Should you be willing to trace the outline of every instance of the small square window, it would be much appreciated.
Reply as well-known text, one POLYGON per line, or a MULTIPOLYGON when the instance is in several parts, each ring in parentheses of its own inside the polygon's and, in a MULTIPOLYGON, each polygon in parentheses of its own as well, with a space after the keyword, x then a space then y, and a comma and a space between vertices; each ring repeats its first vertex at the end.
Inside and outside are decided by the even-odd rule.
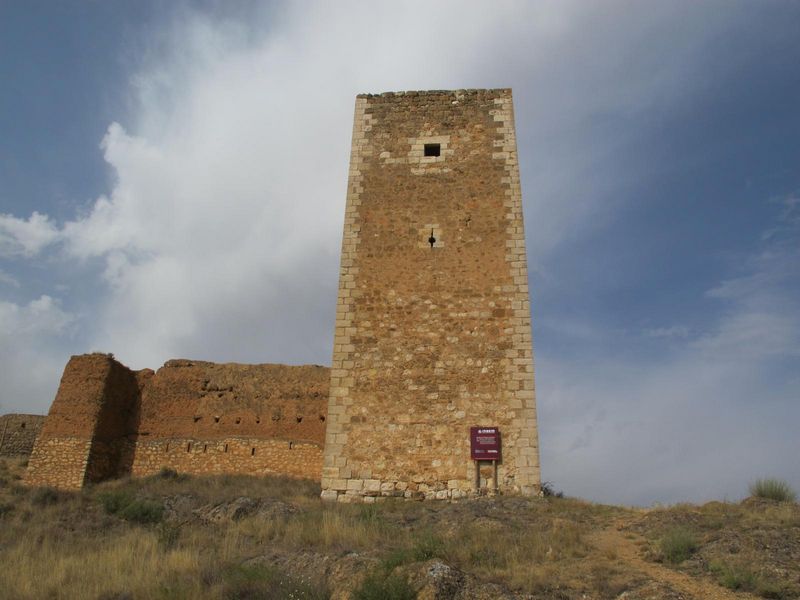
POLYGON ((436 157, 440 156, 440 144, 436 143, 435 144, 431 143, 432 144, 424 144, 424 156, 429 157, 436 157))

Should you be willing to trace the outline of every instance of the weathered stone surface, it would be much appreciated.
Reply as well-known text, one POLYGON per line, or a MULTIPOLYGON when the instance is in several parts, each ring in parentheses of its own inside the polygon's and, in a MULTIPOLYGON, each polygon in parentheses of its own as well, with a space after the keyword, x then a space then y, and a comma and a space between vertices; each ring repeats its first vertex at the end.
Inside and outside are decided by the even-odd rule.
POLYGON ((0 416, 0 456, 30 456, 35 440, 44 423, 45 417, 41 415, 19 414, 8 414, 0 416))
MULTIPOLYGON (((408 497, 449 498, 475 493, 475 470, 469 454, 469 427, 473 425, 499 426, 504 453, 498 471, 499 490, 535 494, 540 483, 529 298, 521 194, 510 89, 362 94, 356 100, 336 318, 325 453, 325 497, 368 498, 387 490, 382 484, 392 483, 408 497), (346 493, 341 490, 340 480, 347 480, 346 493)), ((493 470, 488 466, 480 475, 481 487, 492 487, 493 470)))
POLYGON ((234 473, 257 474, 280 474, 315 479, 320 479, 330 369, 312 366, 218 364, 198 361, 171 360, 158 370, 132 371, 106 354, 91 354, 72 357, 67 365, 54 402, 31 454, 26 480, 29 485, 47 485, 59 488, 78 488, 87 483, 125 474, 144 477, 167 467, 183 473, 206 474, 234 473))

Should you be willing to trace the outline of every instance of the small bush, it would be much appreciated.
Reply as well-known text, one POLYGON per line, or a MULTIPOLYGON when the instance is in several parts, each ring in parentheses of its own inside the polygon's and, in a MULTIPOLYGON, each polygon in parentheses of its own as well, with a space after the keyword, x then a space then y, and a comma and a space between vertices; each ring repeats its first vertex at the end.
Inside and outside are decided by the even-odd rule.
POLYGON ((118 512, 119 516, 126 520, 141 524, 151 524, 161 522, 164 510, 162 504, 158 502, 149 500, 135 500, 118 512))
POLYGON ((329 593, 323 585, 288 575, 270 567, 259 565, 237 565, 227 569, 223 575, 224 580, 222 597, 229 600, 240 599, 279 600, 289 599, 296 600, 325 600, 329 597, 329 593))
POLYGON ((697 541, 692 533, 682 528, 676 528, 667 532, 661 539, 659 543, 660 550, 663 557, 667 562, 674 564, 678 564, 689 558, 697 549, 698 545, 697 541))
POLYGON ((351 596, 352 600, 412 600, 417 597, 415 591, 405 578, 395 574, 388 575, 383 571, 379 570, 368 574, 361 584, 353 591, 351 596))
POLYGON ((727 588, 734 590, 751 591, 755 589, 757 581, 757 575, 751 570, 741 566, 722 563, 716 563, 711 565, 711 570, 717 577, 719 584, 727 588))
POLYGON ((771 478, 759 479, 749 485, 749 493, 754 497, 767 499, 780 502, 796 502, 797 496, 795 492, 788 483, 782 480, 771 478))
POLYGON ((56 504, 61 500, 62 494, 56 489, 49 487, 42 487, 35 489, 31 497, 32 504, 39 507, 56 504))
POLYGON ((162 479, 175 480, 179 478, 179 475, 177 471, 171 468, 167 467, 162 467, 158 473, 158 477, 162 479))
POLYGON ((115 490, 101 493, 98 498, 107 513, 116 515, 126 520, 141 524, 149 524, 161 522, 163 515, 163 505, 155 501, 144 499, 138 499, 128 490, 115 490))
POLYGON ((131 491, 125 490, 111 490, 98 494, 97 498, 108 514, 117 514, 135 499, 131 491))

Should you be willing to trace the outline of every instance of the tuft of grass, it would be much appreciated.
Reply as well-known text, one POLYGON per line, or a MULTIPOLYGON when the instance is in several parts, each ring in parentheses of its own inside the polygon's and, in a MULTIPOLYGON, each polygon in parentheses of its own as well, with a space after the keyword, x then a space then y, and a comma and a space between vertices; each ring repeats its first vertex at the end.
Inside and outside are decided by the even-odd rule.
POLYGON ((792 598, 796 597, 793 591, 781 584, 765 578, 748 566, 738 563, 727 563, 715 562, 710 565, 710 570, 716 575, 718 583, 722 586, 735 591, 750 592, 767 599, 777 599, 792 598))
POLYGON ((416 593, 405 577, 395 574, 387 574, 382 570, 378 570, 368 574, 359 586, 352 591, 351 600, 412 600, 416 597, 416 593))
POLYGON ((446 547, 442 539, 430 532, 423 532, 415 541, 412 550, 412 556, 415 561, 424 561, 436 558, 445 558, 445 553, 446 547))
POLYGON ((698 549, 698 543, 694 535, 685 528, 678 527, 670 530, 660 539, 659 546, 661 554, 666 561, 673 564, 678 564, 689 558, 698 549))
POLYGON ((796 492, 791 487, 788 483, 782 480, 773 478, 766 478, 762 479, 758 479, 754 482, 750 484, 749 489, 751 496, 781 502, 795 502, 797 498, 796 492))

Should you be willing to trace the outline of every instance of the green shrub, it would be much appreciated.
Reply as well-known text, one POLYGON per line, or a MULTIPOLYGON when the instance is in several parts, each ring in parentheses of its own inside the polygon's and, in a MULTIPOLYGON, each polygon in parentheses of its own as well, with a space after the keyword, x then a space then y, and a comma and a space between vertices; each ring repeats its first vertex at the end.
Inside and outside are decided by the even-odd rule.
POLYGON ((780 502, 795 502, 797 498, 796 493, 787 482, 779 479, 769 478, 758 479, 749 486, 749 493, 754 497, 767 499, 780 502))
POLYGON ((159 523, 162 519, 164 509, 161 503, 150 500, 136 498, 133 493, 127 490, 113 490, 99 494, 98 499, 103 506, 107 513, 116 515, 126 520, 141 524, 159 523))
POLYGON ((117 514, 125 507, 133 501, 134 497, 133 493, 127 490, 111 490, 98 494, 97 498, 108 514, 117 514))
POLYGON ((282 573, 274 568, 261 565, 237 565, 227 568, 223 574, 223 584, 222 597, 231 600, 237 599, 282 600, 286 599, 299 600, 326 600, 330 595, 325 586, 320 583, 309 581, 282 573))
POLYGON ((736 565, 724 563, 713 563, 710 570, 715 574, 720 585, 733 590, 750 591, 754 590, 757 582, 757 576, 753 571, 740 565, 736 565))
POLYGON ((659 544, 660 550, 663 557, 666 561, 674 564, 678 564, 689 558, 697 549, 698 545, 697 541, 693 534, 684 528, 675 528, 670 530, 660 539, 659 544))
POLYGON ((162 520, 164 509, 162 504, 156 501, 135 499, 130 503, 119 511, 118 516, 129 521, 141 524, 149 524, 158 523, 162 520))
POLYGON ((162 467, 158 473, 157 476, 162 479, 174 480, 179 479, 179 475, 177 471, 171 468, 167 467, 162 467))
POLYGON ((61 500, 62 494, 57 490, 50 487, 41 487, 36 489, 35 489, 31 497, 31 502, 36 506, 44 506, 56 504, 61 500))
POLYGON ((352 600, 412 600, 417 597, 414 590, 405 578, 395 574, 391 574, 387 575, 385 571, 379 570, 367 575, 361 584, 353 591, 351 596, 352 600))
POLYGON ((716 575, 718 583, 722 586, 736 591, 751 592, 764 598, 773 599, 793 598, 797 595, 784 585, 764 578, 747 566, 740 564, 719 563, 718 562, 710 564, 710 570, 716 575))

